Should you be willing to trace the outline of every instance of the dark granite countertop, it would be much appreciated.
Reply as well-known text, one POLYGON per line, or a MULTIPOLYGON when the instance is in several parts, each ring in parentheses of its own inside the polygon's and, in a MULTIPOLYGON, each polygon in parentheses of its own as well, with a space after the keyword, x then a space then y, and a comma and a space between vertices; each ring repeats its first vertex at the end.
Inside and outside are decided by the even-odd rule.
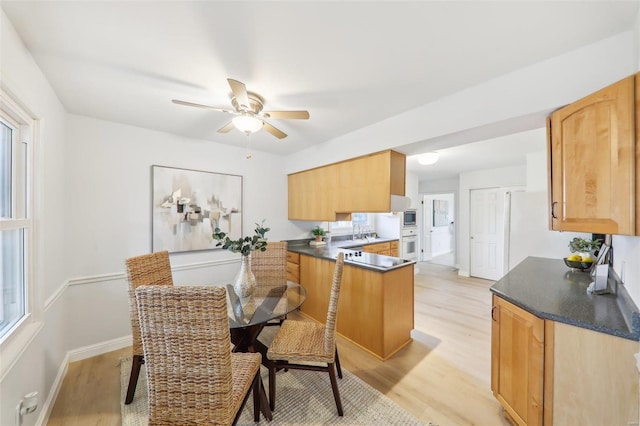
MULTIPOLYGON (((398 241, 397 239, 381 238, 375 238, 368 241, 362 240, 351 240, 333 241, 325 245, 319 246, 309 246, 309 240, 292 240, 288 241, 287 250, 293 252, 319 258, 330 260, 335 260, 338 252, 342 250, 354 247, 361 247, 366 245, 375 244, 393 241, 398 241)), ((379 272, 386 272, 395 269, 415 264, 415 261, 408 261, 404 260, 401 264, 396 264, 402 259, 394 257, 375 254, 371 253, 367 253, 367 257, 376 261, 380 264, 394 265, 390 266, 381 267, 347 259, 345 259, 345 263, 354 266, 372 270, 379 272)))
POLYGON ((589 273, 569 269, 561 259, 550 259, 534 257, 528 257, 490 288, 493 293, 541 318, 593 330, 636 341, 640 341, 640 313, 622 284, 617 285, 617 294, 587 294, 587 288, 592 279, 589 273))

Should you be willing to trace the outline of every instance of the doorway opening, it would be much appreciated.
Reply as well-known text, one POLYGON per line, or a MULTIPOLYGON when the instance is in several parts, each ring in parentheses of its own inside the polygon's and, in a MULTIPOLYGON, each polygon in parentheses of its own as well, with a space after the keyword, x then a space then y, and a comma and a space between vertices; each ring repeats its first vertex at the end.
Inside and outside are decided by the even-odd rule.
POLYGON ((421 260, 427 262, 448 266, 455 267, 456 263, 455 206, 455 193, 438 193, 436 194, 424 194, 422 204, 423 210, 422 214, 423 222, 423 237, 421 253, 421 260))

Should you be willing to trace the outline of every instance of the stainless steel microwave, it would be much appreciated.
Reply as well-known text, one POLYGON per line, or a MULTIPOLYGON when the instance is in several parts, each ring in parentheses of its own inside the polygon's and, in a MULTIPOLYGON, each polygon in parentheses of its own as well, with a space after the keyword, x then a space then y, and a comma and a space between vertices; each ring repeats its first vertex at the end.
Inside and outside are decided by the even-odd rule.
POLYGON ((414 209, 410 209, 403 212, 403 226, 406 227, 413 226, 417 226, 417 211, 414 209))

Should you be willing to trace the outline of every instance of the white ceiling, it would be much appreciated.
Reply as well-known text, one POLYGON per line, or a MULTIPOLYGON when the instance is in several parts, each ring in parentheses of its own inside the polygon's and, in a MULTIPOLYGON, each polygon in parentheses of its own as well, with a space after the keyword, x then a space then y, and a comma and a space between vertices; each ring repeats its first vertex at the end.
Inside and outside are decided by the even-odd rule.
POLYGON ((419 165, 418 160, 419 155, 407 156, 407 169, 419 175, 420 180, 435 180, 455 178, 457 174, 485 169, 491 169, 512 166, 522 166, 526 164, 527 154, 545 152, 546 146, 545 142, 546 134, 544 129, 538 129, 487 139, 481 141, 435 150, 439 155, 438 161, 432 165, 419 165))
MULTIPOLYGON (((230 106, 230 90, 225 79, 232 78, 245 82, 249 90, 260 93, 266 100, 265 110, 304 109, 310 111, 310 120, 271 120, 272 124, 290 135, 281 141, 263 131, 252 136, 253 149, 285 155, 326 141, 415 108, 462 89, 633 28, 639 1, 482 1, 342 2, 332 1, 230 2, 208 1, 1 1, 1 6, 69 112, 220 143, 243 145, 246 137, 235 130, 224 135, 215 132, 231 119, 223 113, 171 104, 171 98, 218 106, 230 106)), ((519 151, 515 142, 507 146, 519 151)))

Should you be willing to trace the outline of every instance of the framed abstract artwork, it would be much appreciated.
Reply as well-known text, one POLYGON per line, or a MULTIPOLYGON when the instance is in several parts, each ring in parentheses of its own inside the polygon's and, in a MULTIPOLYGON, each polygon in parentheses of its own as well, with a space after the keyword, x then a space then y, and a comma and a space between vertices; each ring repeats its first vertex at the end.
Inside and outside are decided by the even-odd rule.
POLYGON ((154 165, 152 169, 152 252, 166 250, 172 253, 215 249, 216 242, 211 236, 217 226, 232 239, 240 238, 242 230, 242 176, 154 165))

